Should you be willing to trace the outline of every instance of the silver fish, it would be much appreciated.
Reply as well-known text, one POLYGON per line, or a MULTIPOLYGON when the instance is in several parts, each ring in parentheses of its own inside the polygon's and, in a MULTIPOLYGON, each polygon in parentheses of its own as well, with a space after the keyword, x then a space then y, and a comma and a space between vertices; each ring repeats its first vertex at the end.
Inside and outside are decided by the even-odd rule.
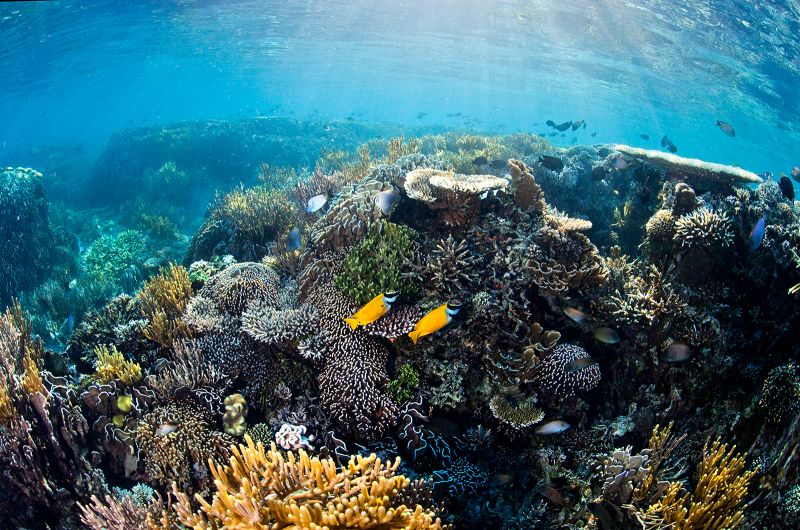
POLYGON ((155 433, 160 436, 165 436, 175 431, 178 427, 180 423, 169 421, 161 424, 155 433))
POLYGON ((735 131, 733 127, 729 124, 720 120, 716 120, 716 125, 721 129, 723 133, 730 137, 735 137, 735 131))
POLYGON ((686 343, 678 342, 673 342, 666 348, 661 357, 663 361, 672 363, 677 362, 681 362, 689 359, 692 354, 690 347, 686 343))
POLYGON ((597 363, 591 358, 580 358, 572 361, 567 364, 565 368, 565 372, 570 373, 576 372, 593 365, 597 363))
POLYGON ((287 237, 287 250, 292 251, 300 249, 302 245, 300 232, 298 227, 293 227, 290 231, 287 237))
POLYGON ((538 427, 535 431, 536 434, 548 435, 549 434, 557 434, 563 432, 571 427, 570 424, 562 420, 554 420, 545 423, 538 427))
POLYGON ((624 170, 630 167, 631 163, 623 157, 620 156, 615 158, 612 164, 615 169, 620 170, 624 170))
POLYGON ((377 194, 374 199, 375 204, 378 206, 384 215, 388 215, 393 209, 399 198, 399 194, 393 190, 386 190, 377 194))
POLYGON ((800 182, 800 167, 796 166, 794 166, 791 171, 792 176, 795 180, 800 182))
POLYGON ((609 344, 614 344, 619 343, 621 339, 618 333, 614 330, 608 327, 601 327, 594 329, 592 333, 595 339, 602 343, 609 344))
POLYGON ((313 213, 319 210, 326 204, 327 200, 327 196, 324 194, 320 194, 310 198, 307 203, 306 211, 309 213, 313 213))
POLYGON ((566 316, 575 322, 579 324, 583 323, 587 318, 586 314, 582 311, 574 307, 566 306, 562 310, 566 316))

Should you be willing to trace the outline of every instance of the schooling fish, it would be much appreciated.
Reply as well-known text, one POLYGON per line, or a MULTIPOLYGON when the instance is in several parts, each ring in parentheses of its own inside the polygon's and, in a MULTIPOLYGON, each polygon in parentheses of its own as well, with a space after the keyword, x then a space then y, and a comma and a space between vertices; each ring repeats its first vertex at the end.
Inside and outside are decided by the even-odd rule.
POLYGON ((399 198, 399 194, 395 191, 390 189, 381 192, 376 195, 374 199, 375 204, 378 206, 384 215, 388 215, 393 209, 399 198))
POLYGON ((572 361, 567 364, 565 368, 565 372, 570 373, 577 372, 595 364, 598 364, 591 358, 580 358, 572 361))
POLYGON ((562 420, 554 420, 545 423, 533 431, 537 434, 547 435, 550 434, 557 434, 563 432, 571 427, 570 424, 562 420))
POLYGON ((638 136, 644 140, 650 140, 650 136, 648 134, 642 133, 638 136))
POLYGON ((363 326, 374 322, 387 313, 391 309, 391 305, 396 301, 399 293, 395 291, 390 291, 376 296, 365 305, 358 311, 350 317, 344 319, 353 331, 359 326, 363 326))
POLYGON ((592 137, 596 137, 597 133, 598 132, 592 132, 590 136, 592 137))
POLYGON ((312 197, 308 200, 307 205, 306 212, 313 213, 319 210, 326 204, 327 200, 327 196, 324 194, 320 194, 312 197))
POLYGON ((749 246, 750 252, 753 252, 759 248, 762 242, 764 237, 765 229, 766 215, 763 215, 758 221, 751 231, 749 237, 749 246))
POLYGON ((661 146, 665 148, 670 152, 675 154, 678 150, 678 149, 674 143, 669 139, 667 135, 664 135, 662 139, 661 140, 661 146))
POLYGON ((160 436, 165 436, 175 431, 179 426, 179 422, 168 421, 161 424, 156 431, 156 434, 160 436))
POLYGON ((421 337, 434 333, 447 325, 452 321, 452 317, 458 313, 461 307, 460 303, 455 301, 451 301, 432 310, 420 319, 416 324, 413 330, 409 333, 409 337, 415 345, 421 337))
POLYGON ((287 236, 287 250, 292 251, 300 249, 302 244, 301 241, 301 236, 299 228, 293 227, 289 232, 287 236))
POLYGON ((494 169, 501 169, 507 166, 507 160, 501 159, 497 159, 490 162, 489 161, 489 166, 494 169))
POLYGON ((538 160, 539 163, 546 168, 552 171, 560 173, 563 169, 564 165, 563 161, 559 158, 554 156, 546 155, 541 155, 538 160))
POLYGON ((800 182, 800 167, 796 166, 794 166, 791 171, 791 174, 794 179, 795 180, 799 182, 800 182))
POLYGON ((791 201, 793 201, 795 197, 795 192, 791 180, 787 176, 783 175, 780 178, 778 183, 780 190, 785 198, 791 201))
POLYGON ((586 124, 584 120, 578 120, 573 122, 571 127, 572 131, 575 131, 582 126, 585 128, 586 124))
POLYGON ((575 322, 579 324, 583 323, 587 318, 586 314, 582 311, 578 309, 573 307, 567 306, 562 309, 565 315, 575 322))
POLYGON ((572 121, 568 121, 561 124, 557 125, 554 126, 555 129, 562 132, 567 130, 571 128, 572 126, 572 121))
POLYGON ((735 137, 735 131, 733 127, 729 124, 720 120, 716 120, 716 126, 718 126, 723 133, 730 137, 735 137))
POLYGON ((480 166, 485 165, 489 162, 488 161, 487 157, 482 155, 477 157, 471 163, 475 166, 480 166))
POLYGON ((666 348, 661 357, 664 362, 673 363, 682 362, 689 359, 691 356, 691 349, 686 343, 680 342, 673 342, 666 348))
POLYGON ((618 333, 614 330, 608 327, 601 327, 594 329, 592 333, 595 339, 602 343, 609 344, 614 344, 619 343, 621 339, 618 333))
POLYGON ((547 120, 546 123, 547 126, 551 127, 555 127, 555 123, 551 120, 547 120))

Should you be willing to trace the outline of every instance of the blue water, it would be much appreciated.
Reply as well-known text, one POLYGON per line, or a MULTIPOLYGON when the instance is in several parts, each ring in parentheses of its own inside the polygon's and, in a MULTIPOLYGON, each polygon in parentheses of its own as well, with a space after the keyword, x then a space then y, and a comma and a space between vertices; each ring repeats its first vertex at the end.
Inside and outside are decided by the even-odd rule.
POLYGON ((557 144, 619 142, 656 148, 662 135, 667 133, 684 155, 743 166, 754 171, 786 172, 800 160, 800 98, 796 97, 800 80, 800 2, 611 0, 565 2, 561 0, 510 1, 460 0, 234 2, 222 1, 136 2, 72 1, 0 3, 0 117, 0 165, 23 165, 27 148, 51 144, 77 144, 88 156, 100 150, 111 133, 121 128, 194 119, 272 116, 388 122, 411 132, 434 125, 489 133, 546 132, 545 121, 587 120, 588 129, 554 139, 557 144), (714 126, 716 118, 733 124, 738 136, 729 139, 714 126))

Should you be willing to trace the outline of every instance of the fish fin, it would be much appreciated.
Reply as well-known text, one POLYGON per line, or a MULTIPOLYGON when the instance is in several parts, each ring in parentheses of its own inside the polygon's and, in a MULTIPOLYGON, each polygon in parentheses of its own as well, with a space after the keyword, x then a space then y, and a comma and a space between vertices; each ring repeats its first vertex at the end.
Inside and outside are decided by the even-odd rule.
POLYGON ((414 331, 408 333, 409 337, 414 344, 416 344, 420 336, 421 331, 414 331))
POLYGON ((356 319, 352 318, 344 318, 345 321, 351 329, 351 330, 355 330, 358 326, 358 322, 356 319))

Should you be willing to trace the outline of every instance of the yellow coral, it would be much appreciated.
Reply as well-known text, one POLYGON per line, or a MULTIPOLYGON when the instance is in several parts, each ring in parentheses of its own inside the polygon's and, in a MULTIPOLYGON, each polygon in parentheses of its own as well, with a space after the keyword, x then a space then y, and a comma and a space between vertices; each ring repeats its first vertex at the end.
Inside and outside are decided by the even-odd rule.
POLYGON ((739 527, 744 520, 742 502, 747 492, 747 487, 755 472, 751 471, 744 472, 745 462, 744 456, 736 453, 736 446, 729 448, 718 439, 709 446, 705 446, 703 459, 699 466, 699 481, 693 494, 682 491, 682 483, 676 482, 671 484, 665 496, 657 503, 650 506, 646 515, 659 517, 674 530, 729 530, 739 527))
POLYGON ((214 209, 213 215, 230 223, 235 229, 244 234, 254 243, 265 244, 270 242, 290 228, 296 219, 297 210, 284 191, 270 190, 260 187, 256 187, 245 190, 241 188, 229 193, 221 200, 221 204, 214 209))
POLYGON ((229 530, 266 530, 274 528, 316 530, 332 530, 352 528, 411 529, 439 529, 443 526, 434 513, 419 506, 410 508, 402 504, 394 506, 393 501, 410 483, 403 475, 394 475, 400 459, 388 466, 374 455, 352 457, 347 465, 339 470, 332 459, 311 458, 304 450, 283 456, 274 445, 267 452, 262 443, 254 444, 249 435, 245 435, 246 443, 233 447, 229 466, 209 461, 215 481, 216 491, 210 503, 199 495, 195 496, 201 508, 194 513, 188 496, 173 486, 177 502, 173 506, 181 523, 197 530, 225 528, 229 530))
POLYGON ((30 355, 26 355, 23 359, 24 374, 22 382, 22 386, 27 393, 31 394, 36 393, 47 394, 43 384, 42 379, 35 361, 31 357, 30 355))
POLYGON ((392 164, 397 161, 400 157, 420 152, 421 143, 420 140, 412 137, 408 142, 404 142, 404 136, 389 140, 387 147, 388 154, 385 163, 388 164, 392 164))
POLYGON ((119 380, 124 382, 129 385, 139 382, 142 378, 141 368, 139 364, 125 359, 122 353, 117 350, 115 346, 108 347, 104 344, 95 348, 95 379, 103 383, 108 383, 115 380, 119 380))
POLYGON ((189 337, 190 333, 188 326, 181 317, 192 294, 191 282, 186 269, 179 265, 171 264, 168 269, 164 270, 146 282, 137 296, 141 305, 142 311, 149 323, 144 330, 144 336, 164 346, 170 346, 175 340, 189 337))

